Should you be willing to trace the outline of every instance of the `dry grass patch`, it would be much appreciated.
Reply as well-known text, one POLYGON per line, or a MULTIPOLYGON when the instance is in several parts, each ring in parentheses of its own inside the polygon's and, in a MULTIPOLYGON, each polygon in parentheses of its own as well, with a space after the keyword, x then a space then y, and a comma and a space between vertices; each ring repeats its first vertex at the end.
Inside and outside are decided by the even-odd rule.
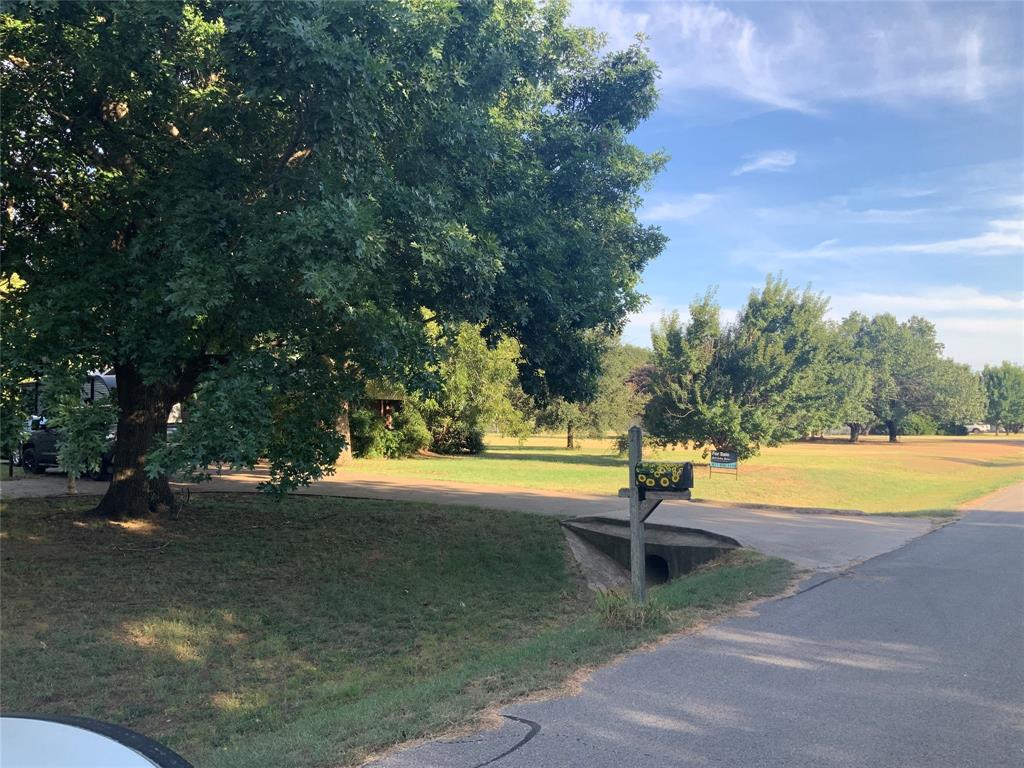
MULTIPOLYGON (((872 513, 948 514, 959 505, 1024 479, 1024 437, 974 435, 962 437, 906 437, 892 445, 883 436, 868 436, 855 445, 841 439, 793 443, 763 450, 761 455, 742 463, 738 478, 729 473, 708 474, 705 460, 698 451, 676 450, 653 454, 651 458, 697 462, 695 497, 718 501, 776 505, 801 508, 854 509, 872 513)), ((564 437, 540 436, 519 444, 509 439, 491 438, 486 453, 473 457, 421 458, 405 460, 358 460, 349 471, 395 477, 417 478, 556 491, 564 493, 613 494, 626 483, 626 460, 613 451, 612 441, 584 440, 576 451, 564 450, 564 437)))

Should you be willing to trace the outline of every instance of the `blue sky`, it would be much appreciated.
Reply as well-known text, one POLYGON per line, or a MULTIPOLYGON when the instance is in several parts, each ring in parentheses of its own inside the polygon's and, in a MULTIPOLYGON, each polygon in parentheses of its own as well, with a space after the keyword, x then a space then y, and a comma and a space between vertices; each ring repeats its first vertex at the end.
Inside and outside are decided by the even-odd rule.
POLYGON ((768 273, 780 272, 792 283, 824 292, 832 298, 832 318, 854 310, 925 316, 934 322, 948 355, 976 367, 1006 359, 1024 364, 1024 3, 699 3, 577 2, 570 20, 606 32, 610 47, 624 47, 641 31, 662 71, 659 112, 636 132, 633 140, 646 150, 665 149, 672 159, 649 193, 640 218, 662 227, 671 240, 666 250, 645 272, 644 287, 652 302, 627 325, 626 340, 647 345, 650 323, 665 311, 682 308, 712 285, 729 317, 768 273))

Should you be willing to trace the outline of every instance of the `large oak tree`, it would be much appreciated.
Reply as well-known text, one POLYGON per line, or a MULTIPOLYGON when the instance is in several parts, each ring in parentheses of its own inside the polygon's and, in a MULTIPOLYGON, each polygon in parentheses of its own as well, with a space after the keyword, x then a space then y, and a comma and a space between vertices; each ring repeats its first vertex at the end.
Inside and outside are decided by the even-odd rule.
POLYGON ((446 326, 467 320, 522 342, 524 382, 539 394, 583 397, 593 388, 599 352, 590 339, 615 332, 640 301, 636 286, 640 269, 664 246, 661 233, 637 223, 638 194, 665 160, 632 147, 627 135, 654 109, 656 68, 639 45, 602 56, 596 33, 566 26, 566 4, 503 0, 488 2, 156 2, 6 3, 0 21, 3 38, 3 279, 16 273, 25 283, 4 296, 19 321, 4 350, 27 370, 114 367, 119 408, 113 481, 97 512, 135 516, 169 501, 168 473, 221 461, 242 466, 269 459, 272 485, 283 490, 314 479, 332 466, 340 446, 333 423, 366 376, 404 382, 423 369, 424 316, 446 326), (188 401, 189 420, 173 444, 153 452, 173 402, 188 401))
MULTIPOLYGON (((942 357, 943 345, 937 341, 934 324, 916 315, 901 323, 892 314, 880 314, 870 318, 855 312, 844 320, 841 329, 849 339, 847 362, 866 363, 870 371, 870 387, 866 391, 867 399, 861 403, 868 412, 867 424, 878 423, 885 426, 890 442, 897 442, 903 421, 913 414, 926 416, 941 424, 963 425, 982 418, 984 413, 984 393, 980 378, 967 366, 942 357)), ((860 425, 851 422, 851 436, 855 441, 860 425)))

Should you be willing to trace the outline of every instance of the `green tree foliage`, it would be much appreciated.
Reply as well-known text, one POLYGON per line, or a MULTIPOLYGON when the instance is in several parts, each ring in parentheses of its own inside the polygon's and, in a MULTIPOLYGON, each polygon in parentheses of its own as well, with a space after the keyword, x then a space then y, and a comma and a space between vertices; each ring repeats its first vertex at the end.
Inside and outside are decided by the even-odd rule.
POLYGON ((351 415, 351 426, 354 454, 359 457, 376 458, 398 458, 410 456, 429 447, 432 437, 423 417, 409 400, 394 416, 389 426, 379 414, 367 408, 356 408, 351 415))
POLYGON ((1017 433, 1024 429, 1024 367, 1007 361, 998 366, 985 366, 982 375, 986 399, 986 419, 996 430, 1000 428, 1017 433))
POLYGON ((937 423, 963 424, 980 419, 984 411, 983 392, 979 378, 966 366, 941 357, 942 345, 937 342, 934 325, 923 318, 913 317, 902 323, 890 314, 877 315, 870 319, 855 313, 844 320, 842 330, 851 340, 846 359, 860 363, 865 360, 870 370, 871 392, 867 407, 871 418, 859 423, 855 421, 850 425, 853 430, 879 423, 884 425, 891 441, 897 441, 903 421, 913 414, 924 416, 937 423))
POLYGON ((60 466, 66 473, 69 493, 77 493, 77 478, 86 473, 100 471, 103 454, 111 447, 109 437, 117 420, 117 410, 114 401, 109 396, 93 401, 83 396, 83 382, 85 375, 80 371, 74 370, 63 372, 54 372, 47 378, 43 393, 48 428, 59 430, 57 440, 57 458, 60 466))
POLYGON ((941 358, 935 366, 934 397, 930 413, 932 420, 940 424, 965 425, 980 421, 985 417, 986 407, 986 394, 981 376, 972 371, 968 365, 959 363, 947 358, 941 358))
POLYGON ((914 317, 900 324, 892 314, 882 314, 864 322, 857 334, 857 345, 868 354, 874 377, 872 411, 876 421, 885 425, 891 442, 896 441, 901 421, 912 413, 928 413, 934 411, 936 367, 942 347, 936 342, 934 325, 922 318, 914 317))
POLYGON ((21 445, 27 436, 26 429, 26 421, 29 415, 25 407, 21 391, 16 380, 0 372, 0 459, 9 460, 18 453, 21 445))
POLYGON ((899 433, 901 435, 912 435, 916 436, 931 435, 937 434, 938 430, 938 426, 935 421, 925 414, 914 414, 907 416, 901 423, 899 433))
POLYGON ((616 341, 609 344, 601 360, 601 372, 593 398, 583 402, 570 402, 563 398, 557 398, 538 413, 538 425, 542 427, 564 429, 566 433, 566 447, 572 450, 575 446, 575 436, 581 432, 593 437, 604 437, 610 432, 624 433, 634 416, 643 412, 647 399, 636 379, 636 373, 651 361, 650 350, 616 341))
POLYGON ((874 420, 870 406, 873 392, 874 376, 867 351, 857 346, 855 340, 856 333, 860 326, 860 318, 855 314, 838 323, 828 323, 826 330, 823 354, 813 373, 814 380, 804 404, 805 413, 802 422, 802 433, 809 435, 820 434, 826 430, 845 424, 849 426, 851 441, 856 442, 860 434, 874 420))
MULTIPOLYGON (((31 372, 26 367, 22 358, 12 353, 9 343, 5 343, 0 359, 0 458, 12 460, 26 437, 26 420, 31 415, 19 383, 30 376, 31 372)), ((21 318, 11 299, 12 290, 21 289, 24 285, 20 278, 14 275, 0 279, 0 340, 10 340, 19 326, 21 318)))
POLYGON ((451 340, 439 339, 439 345, 446 351, 437 367, 438 386, 435 391, 422 395, 417 405, 424 418, 432 436, 431 447, 439 453, 475 453, 482 450, 484 432, 492 428, 512 435, 526 437, 533 426, 516 405, 524 399, 518 377, 521 354, 519 341, 509 338, 502 339, 492 348, 481 334, 481 328, 467 323, 462 325, 451 340))
POLYGON ((692 443, 698 447, 737 451, 742 459, 758 452, 761 445, 774 445, 799 435, 804 417, 803 405, 810 399, 825 346, 824 316, 828 300, 808 291, 798 292, 781 279, 770 277, 761 291, 752 293, 734 325, 722 326, 719 308, 710 293, 691 305, 689 322, 684 324, 676 312, 664 318, 651 330, 655 364, 645 384, 651 396, 644 417, 645 426, 654 438, 669 443, 692 443))
POLYGON ((636 288, 640 269, 664 247, 661 232, 637 223, 638 195, 665 161, 631 146, 626 137, 656 106, 656 68, 640 45, 603 55, 597 33, 565 26, 566 2, 423 3, 406 1, 265 3, 160 0, 144 3, 86 1, 71 3, 7 3, 1 16, 3 120, 4 278, 17 272, 26 282, 9 296, 23 322, 6 343, 31 367, 82 359, 92 368, 115 368, 120 411, 114 460, 118 472, 98 511, 110 515, 142 515, 150 498, 169 499, 166 473, 224 461, 240 467, 268 458, 273 488, 288 489, 316 478, 334 464, 342 441, 332 432, 344 402, 358 399, 360 381, 378 378, 408 383, 430 348, 420 309, 427 308, 446 330, 466 321, 483 324, 489 339, 518 338, 524 381, 533 393, 577 399, 591 395, 597 378, 600 349, 593 338, 617 332, 641 300, 636 288), (185 400, 192 415, 172 445, 152 457, 149 451, 173 404, 185 400))

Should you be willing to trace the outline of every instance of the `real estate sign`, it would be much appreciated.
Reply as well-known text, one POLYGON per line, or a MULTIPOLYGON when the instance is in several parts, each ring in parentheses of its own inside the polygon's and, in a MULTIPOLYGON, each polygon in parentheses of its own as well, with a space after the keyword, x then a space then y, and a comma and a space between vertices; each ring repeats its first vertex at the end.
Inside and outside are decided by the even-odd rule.
POLYGON ((709 467, 709 476, 715 469, 728 470, 733 470, 738 478, 738 455, 736 452, 724 451, 716 451, 712 451, 709 467))
POLYGON ((722 451, 713 451, 711 457, 711 466, 714 468, 723 468, 736 469, 738 466, 738 454, 734 452, 722 451))

